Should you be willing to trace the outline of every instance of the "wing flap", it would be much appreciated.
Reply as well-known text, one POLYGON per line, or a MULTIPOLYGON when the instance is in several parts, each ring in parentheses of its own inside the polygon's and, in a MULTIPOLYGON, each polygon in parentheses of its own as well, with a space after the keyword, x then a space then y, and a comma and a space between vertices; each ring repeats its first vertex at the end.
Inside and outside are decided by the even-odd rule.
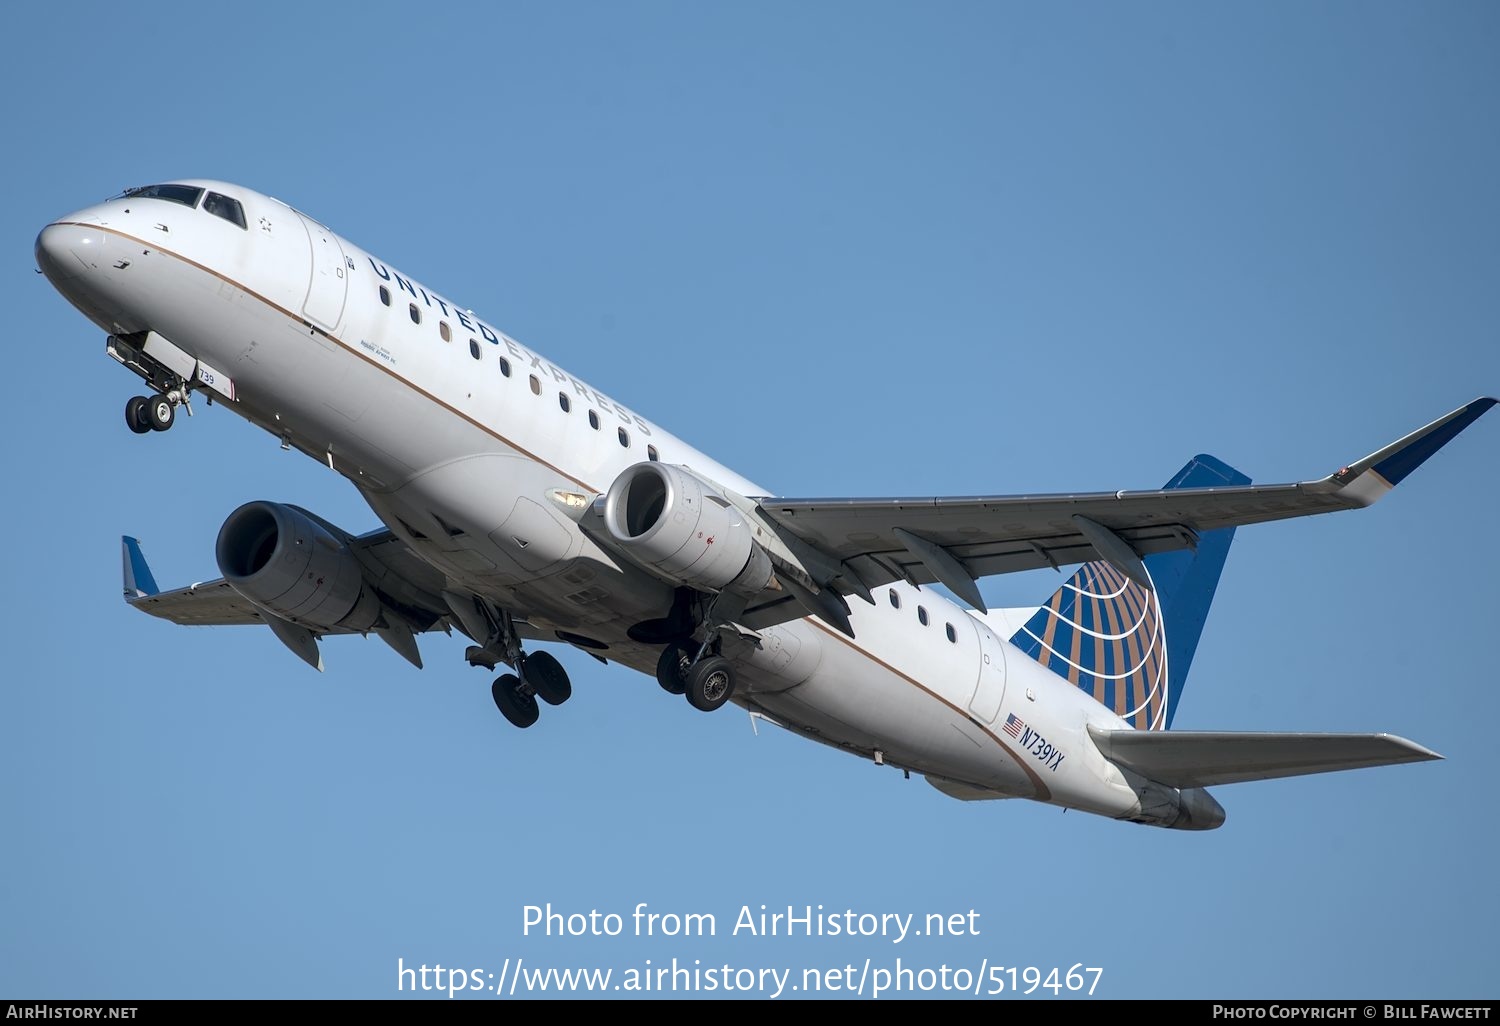
POLYGON ((1441 759, 1440 755, 1405 738, 1385 733, 1365 734, 1219 732, 1105 730, 1090 725, 1089 734, 1106 759, 1159 783, 1180 788, 1197 787, 1441 759))

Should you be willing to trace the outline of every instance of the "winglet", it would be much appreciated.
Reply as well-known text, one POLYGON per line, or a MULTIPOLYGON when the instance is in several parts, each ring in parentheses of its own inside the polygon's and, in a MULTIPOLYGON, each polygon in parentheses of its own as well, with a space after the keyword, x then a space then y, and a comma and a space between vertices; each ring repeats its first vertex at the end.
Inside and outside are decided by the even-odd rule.
POLYGON ((136 538, 122 535, 123 586, 125 599, 132 600, 158 594, 159 590, 136 538))
POLYGON ((1327 478, 1324 482, 1357 504, 1367 506, 1374 503, 1463 430, 1500 401, 1491 397, 1481 397, 1434 421, 1327 478))

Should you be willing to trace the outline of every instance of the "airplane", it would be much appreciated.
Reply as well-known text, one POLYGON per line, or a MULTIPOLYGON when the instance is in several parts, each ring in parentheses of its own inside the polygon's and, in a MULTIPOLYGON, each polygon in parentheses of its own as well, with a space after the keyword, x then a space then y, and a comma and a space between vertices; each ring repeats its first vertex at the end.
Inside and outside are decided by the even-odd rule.
POLYGON ((1194 455, 1161 489, 1060 494, 868 499, 779 497, 727 468, 450 299, 283 202, 228 181, 177 179, 132 189, 45 225, 34 244, 39 272, 106 335, 106 353, 146 382, 124 409, 129 431, 165 432, 195 400, 228 409, 348 479, 384 526, 357 536, 296 505, 256 499, 230 512, 216 539, 217 580, 162 591, 134 538, 122 539, 125 602, 137 610, 182 625, 264 624, 294 654, 321 671, 323 638, 372 633, 420 669, 419 636, 456 630, 469 639, 466 662, 495 672, 490 697, 507 721, 523 729, 573 695, 569 673, 542 644, 560 644, 655 677, 660 687, 708 713, 733 703, 760 721, 925 780, 957 800, 1023 798, 1151 826, 1200 831, 1221 826, 1226 812, 1207 788, 1222 784, 1441 758, 1422 745, 1394 735, 1176 731, 1171 728, 1203 626, 1237 527, 1372 505, 1498 401, 1482 396, 1323 478, 1263 486, 1211 455, 1194 455), (990 610, 975 582, 985 576, 1044 568, 1075 569, 1041 606, 990 610))

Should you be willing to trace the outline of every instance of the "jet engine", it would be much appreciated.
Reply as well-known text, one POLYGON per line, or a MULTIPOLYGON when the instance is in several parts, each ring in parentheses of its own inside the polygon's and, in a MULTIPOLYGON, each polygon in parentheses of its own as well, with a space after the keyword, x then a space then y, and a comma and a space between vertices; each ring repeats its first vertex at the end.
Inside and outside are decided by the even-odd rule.
POLYGON ((715 491, 714 487, 683 467, 645 461, 625 469, 606 494, 604 521, 612 539, 645 566, 672 583, 712 592, 725 590, 753 596, 769 583, 773 574, 770 556, 753 538, 754 530, 741 510, 715 491))
POLYGON ((234 590, 256 605, 287 620, 315 629, 341 628, 356 631, 371 630, 380 619, 381 603, 365 582, 359 560, 343 541, 301 509, 267 501, 253 501, 236 509, 221 526, 216 545, 216 557, 221 573, 234 590))

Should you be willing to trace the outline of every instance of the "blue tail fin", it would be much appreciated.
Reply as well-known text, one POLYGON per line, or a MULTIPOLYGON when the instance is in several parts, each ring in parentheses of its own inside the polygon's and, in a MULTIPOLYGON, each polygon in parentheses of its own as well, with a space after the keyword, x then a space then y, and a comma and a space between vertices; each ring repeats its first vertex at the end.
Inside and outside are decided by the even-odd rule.
MULTIPOLYGON (((1230 528, 1202 533, 1197 548, 1150 555, 1143 560, 1154 587, 1154 594, 1134 583, 1105 561, 1084 564, 1011 639, 1013 644, 1120 715, 1138 729, 1169 729, 1235 532, 1230 528)), ((1168 489, 1250 484, 1249 478, 1213 457, 1198 454, 1164 486, 1168 489)))

